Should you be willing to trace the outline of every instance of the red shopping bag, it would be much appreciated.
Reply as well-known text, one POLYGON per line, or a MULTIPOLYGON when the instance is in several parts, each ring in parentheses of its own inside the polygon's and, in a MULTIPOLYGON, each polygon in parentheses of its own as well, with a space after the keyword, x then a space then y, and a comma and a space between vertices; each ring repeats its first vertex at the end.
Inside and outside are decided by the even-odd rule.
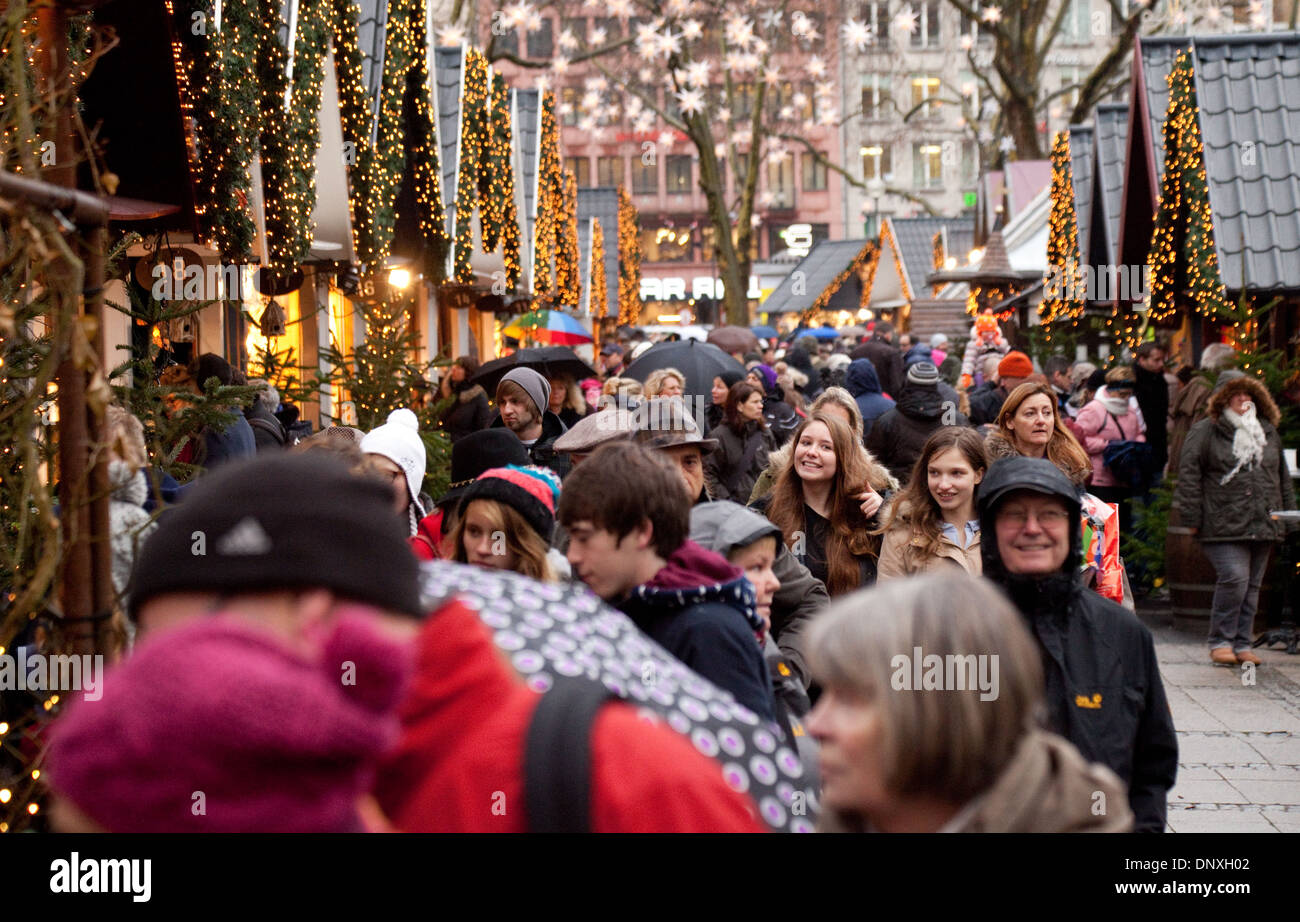
POLYGON ((1082 499, 1083 567, 1094 571, 1093 588, 1104 597, 1121 604, 1124 599, 1124 571, 1119 553, 1119 517, 1117 505, 1105 502, 1091 494, 1085 493, 1082 499))

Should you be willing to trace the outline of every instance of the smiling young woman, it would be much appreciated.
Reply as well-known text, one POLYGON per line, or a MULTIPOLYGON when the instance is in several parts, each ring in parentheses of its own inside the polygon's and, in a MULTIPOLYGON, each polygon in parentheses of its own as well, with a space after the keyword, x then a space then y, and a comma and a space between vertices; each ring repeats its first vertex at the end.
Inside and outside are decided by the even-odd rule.
POLYGON ((837 417, 819 411, 799 426, 793 437, 794 448, 787 465, 780 473, 771 494, 754 503, 781 530, 788 548, 823 583, 832 597, 874 583, 880 538, 870 532, 874 521, 864 514, 860 494, 869 489, 869 472, 851 430, 837 417))
POLYGON ((1018 386, 1009 393, 985 441, 985 447, 990 464, 1000 458, 1020 456, 1044 458, 1050 461, 1078 486, 1084 484, 1093 470, 1088 454, 1063 422, 1058 412, 1056 396, 1050 385, 1043 383, 1027 382, 1018 386))

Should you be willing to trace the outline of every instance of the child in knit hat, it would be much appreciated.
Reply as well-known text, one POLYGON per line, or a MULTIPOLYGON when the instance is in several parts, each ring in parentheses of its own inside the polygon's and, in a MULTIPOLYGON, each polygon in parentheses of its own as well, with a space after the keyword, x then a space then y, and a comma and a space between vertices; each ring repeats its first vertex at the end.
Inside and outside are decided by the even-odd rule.
POLYGON ((510 570, 540 581, 556 581, 555 569, 548 557, 555 523, 555 510, 560 492, 560 482, 551 470, 542 467, 510 465, 484 471, 459 498, 457 523, 451 537, 455 560, 487 568, 510 570))
POLYGON ((416 535, 419 521, 428 513, 419 495, 426 471, 426 448, 420 436, 418 418, 411 410, 402 408, 390 413, 386 423, 370 431, 361 439, 361 450, 367 457, 367 469, 390 483, 394 493, 395 511, 408 521, 409 535, 416 535))

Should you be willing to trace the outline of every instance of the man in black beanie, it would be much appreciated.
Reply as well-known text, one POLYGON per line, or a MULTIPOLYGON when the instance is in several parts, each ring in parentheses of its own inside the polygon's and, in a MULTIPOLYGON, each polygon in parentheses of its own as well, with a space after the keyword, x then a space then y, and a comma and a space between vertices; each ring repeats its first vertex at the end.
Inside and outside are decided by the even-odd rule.
POLYGON ((420 617, 417 560, 408 548, 401 524, 391 515, 391 492, 382 482, 353 474, 337 459, 317 454, 274 454, 232 464, 196 483, 184 502, 166 511, 138 554, 129 590, 129 611, 143 638, 199 616, 227 610, 244 614, 291 642, 347 604, 361 604, 381 614, 420 617))
POLYGON ((1137 831, 1164 831, 1168 790, 1173 786, 1177 768, 1177 742, 1150 631, 1126 610, 1082 585, 1078 577, 1082 553, 1081 506, 1075 486, 1055 465, 1044 459, 1017 457, 994 462, 978 489, 983 575, 1003 588, 1024 617, 1039 646, 1042 657, 1050 729, 1071 741, 1088 760, 1108 765, 1127 785, 1137 831))

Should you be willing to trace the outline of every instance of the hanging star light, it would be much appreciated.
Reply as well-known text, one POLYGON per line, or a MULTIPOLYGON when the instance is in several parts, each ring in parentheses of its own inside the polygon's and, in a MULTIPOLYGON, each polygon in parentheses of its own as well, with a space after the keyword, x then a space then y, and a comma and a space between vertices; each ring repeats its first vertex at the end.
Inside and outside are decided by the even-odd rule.
POLYGON ((681 35, 672 33, 670 29, 666 28, 663 31, 656 33, 656 54, 667 58, 682 51, 681 35))
POLYGON ((543 18, 541 12, 537 10, 530 10, 524 23, 524 28, 527 33, 537 32, 541 30, 543 23, 543 18))
POLYGON ((637 55, 644 60, 652 60, 658 55, 658 43, 656 30, 648 23, 643 23, 636 26, 635 46, 637 55))
POLYGON ((759 20, 763 28, 770 31, 776 29, 781 23, 783 16, 783 10, 772 8, 763 11, 759 15, 759 20))
POLYGON ((686 73, 685 83, 690 87, 699 88, 707 85, 710 78, 711 62, 706 59, 701 59, 690 62, 685 69, 686 73))
POLYGON ((999 149, 1004 153, 1009 153, 1015 149, 1015 142, 1010 136, 1005 136, 998 142, 999 149))
POLYGON ((534 80, 533 86, 541 93, 546 93, 550 88, 552 80, 544 74, 539 74, 534 80))
POLYGON ((647 133, 653 129, 656 119, 655 114, 649 110, 644 110, 634 117, 633 124, 635 131, 639 133, 647 133))
POLYGON ((597 47, 602 45, 606 42, 608 34, 605 28, 601 27, 596 27, 591 32, 589 38, 589 45, 597 47))
POLYGON ((760 207, 765 208, 769 208, 774 204, 776 197, 774 193, 768 189, 764 189, 757 196, 760 207))
POLYGON ((825 107, 819 114, 817 119, 818 123, 824 126, 831 126, 835 124, 837 120, 837 110, 833 107, 825 107))
POLYGON ((968 34, 963 34, 959 40, 959 47, 964 51, 970 51, 974 45, 974 38, 968 34))
POLYGON ((733 118, 733 114, 730 108, 724 105, 719 107, 715 112, 715 117, 717 121, 724 123, 730 123, 733 118))
POLYGON ((803 11, 796 10, 791 15, 791 32, 795 37, 802 38, 806 37, 813 28, 813 24, 803 11))
POLYGON ((654 70, 649 67, 641 67, 638 71, 638 80, 644 84, 650 84, 654 79, 654 70))
POLYGON ((693 5, 692 0, 669 0, 665 5, 665 12, 671 17, 678 17, 683 16, 689 13, 693 5))
POLYGON ((734 15, 725 22, 725 39, 728 45, 737 46, 743 49, 751 43, 754 37, 750 20, 746 17, 734 15))
POLYGON ((821 81, 815 84, 815 95, 820 98, 831 97, 835 94, 835 87, 833 81, 821 81))
POLYGON ((557 106, 557 112, 561 117, 566 117, 574 113, 574 106, 568 102, 560 102, 557 106))
POLYGON ((769 52, 770 46, 766 39, 760 37, 756 37, 753 42, 751 48, 751 52, 760 58, 769 52))
POLYGON ((687 90, 680 90, 677 94, 677 109, 685 116, 691 116, 705 110, 705 92, 694 87, 687 90))
POLYGON ((522 27, 527 21, 532 12, 531 5, 524 0, 509 5, 502 11, 501 22, 507 31, 522 27))
POLYGON ((791 98, 791 103, 796 110, 802 110, 808 105, 809 99, 807 95, 801 91, 793 94, 791 98))
POLYGON ((870 27, 866 23, 850 18, 841 27, 843 38, 847 46, 860 53, 864 51, 872 41, 872 33, 870 27))
POLYGON ((812 55, 807 61, 805 66, 809 74, 817 78, 825 76, 827 69, 826 62, 818 55, 812 55))
POLYGON ((784 121, 792 120, 795 116, 795 110, 793 106, 788 105, 781 107, 778 113, 778 118, 784 121))
POLYGON ((905 34, 910 35, 916 31, 918 24, 918 16, 913 7, 909 7, 894 16, 892 24, 895 30, 905 34))
POLYGON ((443 27, 437 35, 437 43, 441 46, 445 47, 450 46, 458 46, 465 41, 466 35, 465 29, 459 25, 451 24, 443 27))
POLYGON ((762 79, 764 83, 770 86, 775 86, 781 81, 781 72, 779 66, 775 65, 769 65, 763 72, 762 79))
POLYGON ((665 129, 659 136, 657 140, 659 145, 666 150, 670 150, 676 142, 676 136, 675 132, 669 129, 665 129))
POLYGON ((747 125, 738 129, 732 133, 731 139, 733 146, 740 147, 746 147, 752 142, 752 131, 747 125))
POLYGON ((981 17, 985 22, 992 23, 997 23, 1001 21, 1002 17, 1002 12, 999 6, 989 6, 982 11, 981 17))
POLYGON ((590 133, 596 126, 596 120, 592 115, 588 114, 579 118, 577 127, 583 132, 590 133))
POLYGON ((580 44, 576 36, 571 29, 566 27, 561 32, 557 39, 557 43, 560 49, 566 51, 572 51, 578 48, 580 44))
POLYGON ((585 92, 579 104, 584 111, 590 112, 600 106, 600 96, 599 92, 593 89, 585 92))
POLYGON ((631 15, 632 9, 632 5, 631 0, 607 0, 606 7, 611 15, 618 18, 625 19, 631 15))
POLYGON ((681 24, 681 36, 684 41, 693 41, 701 37, 703 30, 702 24, 697 19, 688 19, 681 24))
POLYGON ((603 92, 608 88, 609 84, 608 79, 603 75, 597 74, 587 78, 584 83, 586 89, 598 92, 603 92))
POLYGON ((552 60, 551 65, 551 69, 557 76, 565 74, 568 70, 571 62, 567 57, 559 56, 552 60))

